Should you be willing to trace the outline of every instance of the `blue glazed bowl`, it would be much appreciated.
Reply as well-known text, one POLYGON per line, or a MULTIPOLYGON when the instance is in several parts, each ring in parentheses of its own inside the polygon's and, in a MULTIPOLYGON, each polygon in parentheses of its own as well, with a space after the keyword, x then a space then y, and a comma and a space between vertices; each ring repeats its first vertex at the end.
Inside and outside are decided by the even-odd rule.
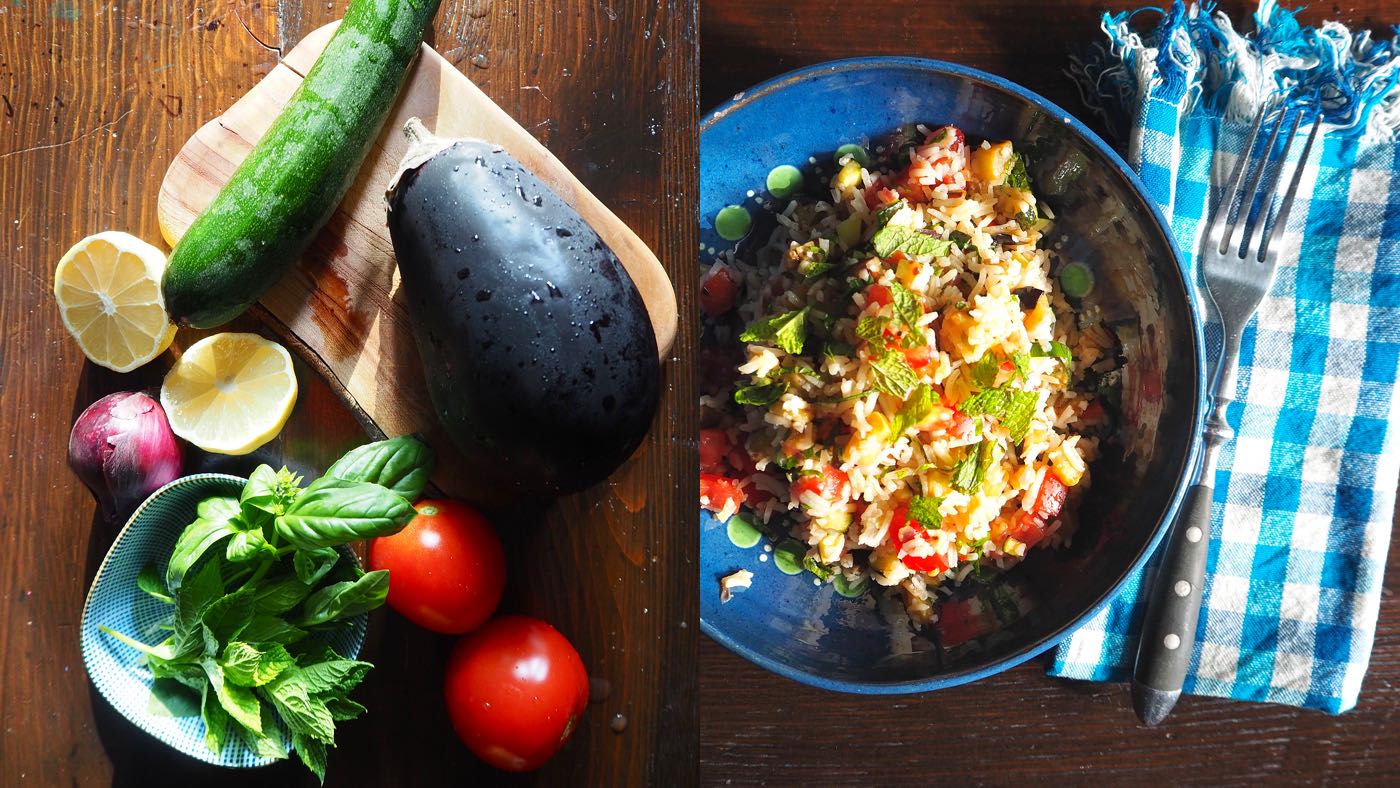
MULTIPOLYGON (((247 479, 225 474, 205 473, 180 478, 155 491, 136 511, 118 535, 98 569, 84 605, 80 635, 83 658, 90 680, 113 707, 139 728, 186 755, 215 765, 231 767, 258 767, 272 763, 275 759, 257 756, 236 737, 230 737, 221 752, 212 752, 205 743, 205 727, 196 709, 192 716, 172 716, 151 702, 152 677, 139 652, 98 629, 101 624, 146 644, 158 643, 169 634, 158 628, 170 618, 171 608, 137 588, 136 578, 143 567, 154 562, 162 575, 180 533, 195 519, 198 502, 213 495, 238 496, 247 479)), ((359 654, 367 630, 368 614, 358 616, 328 639, 328 645, 351 660, 359 654)), ((356 560, 350 550, 341 547, 342 554, 356 560)))
POLYGON ((1009 139, 1031 153, 1031 176, 1042 185, 1056 182, 1047 170, 1073 157, 1084 166, 1078 179, 1054 191, 1036 190, 1056 215, 1055 235, 1066 235, 1061 254, 1091 266, 1106 316, 1117 327, 1127 358, 1123 393, 1125 424, 1122 456, 1095 464, 1095 486, 1085 498, 1081 528, 1065 550, 1034 550, 1022 564, 990 581, 960 585, 939 627, 915 634, 904 623, 892 624, 872 596, 848 600, 807 574, 784 575, 761 547, 739 548, 710 513, 701 512, 701 625, 705 634, 756 664, 792 679, 822 688, 866 694, 915 693, 963 684, 1004 670, 1054 646, 1105 605, 1150 555, 1178 510, 1196 454, 1204 401, 1203 346, 1195 299, 1167 224, 1127 165, 1097 136, 1056 105, 1003 79, 953 64, 913 58, 870 58, 831 62, 789 73, 738 95, 701 120, 700 230, 702 268, 732 244, 715 232, 715 216, 727 205, 742 205, 754 219, 751 238, 764 239, 767 206, 783 207, 765 188, 769 170, 785 163, 801 169, 811 194, 823 195, 837 147, 854 142, 872 149, 906 123, 955 124, 973 139, 1009 139), (718 580, 742 567, 754 573, 752 586, 721 604, 718 580))

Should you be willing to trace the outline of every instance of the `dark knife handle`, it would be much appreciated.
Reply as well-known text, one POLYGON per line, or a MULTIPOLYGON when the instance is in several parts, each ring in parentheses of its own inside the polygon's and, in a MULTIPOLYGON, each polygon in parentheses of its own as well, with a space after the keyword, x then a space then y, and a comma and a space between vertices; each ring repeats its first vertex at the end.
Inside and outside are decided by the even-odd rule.
POLYGON ((1133 704, 1138 717, 1149 727, 1160 723, 1171 710, 1180 694, 1192 655, 1201 604, 1201 592, 1209 548, 1212 486, 1198 483, 1190 488, 1185 508, 1170 532, 1167 549, 1149 593, 1148 607, 1139 642, 1132 689, 1133 704))

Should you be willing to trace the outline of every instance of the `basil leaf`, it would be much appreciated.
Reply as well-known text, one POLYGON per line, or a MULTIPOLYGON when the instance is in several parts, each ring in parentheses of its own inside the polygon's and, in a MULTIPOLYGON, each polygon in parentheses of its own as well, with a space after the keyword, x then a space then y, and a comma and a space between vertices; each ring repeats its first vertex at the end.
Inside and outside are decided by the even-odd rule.
POLYGON ((225 556, 229 562, 246 562, 262 556, 276 556, 276 550, 264 537, 261 529, 237 531, 226 547, 225 556))
POLYGON ((247 642, 233 641, 225 647, 219 662, 226 680, 244 687, 255 687, 264 685, 275 679, 285 670, 296 665, 295 659, 289 654, 284 646, 275 644, 269 649, 265 650, 247 642))
POLYGON ((261 463, 251 474, 239 497, 240 509, 257 508, 273 514, 279 514, 277 506, 279 501, 278 486, 278 474, 268 465, 261 463))
POLYGON ((742 342, 771 343, 791 354, 800 354, 805 343, 806 329, 806 317, 810 307, 781 314, 756 322, 748 327, 740 336, 742 342))
POLYGON ((783 381, 773 381, 767 383, 745 386, 735 391, 733 398, 736 403, 744 405, 767 406, 778 400, 788 390, 788 384, 783 381))
POLYGON ((264 615, 260 614, 252 617, 249 622, 238 635, 246 641, 265 644, 272 643, 287 645, 297 642, 306 637, 306 631, 288 623, 277 615, 264 615))
POLYGON ((206 498, 197 504, 197 518, 211 521, 223 521, 230 520, 240 513, 239 501, 233 497, 217 496, 206 498))
POLYGON ((904 399, 919 381, 919 377, 909 365, 902 354, 887 350, 870 361, 874 385, 879 391, 904 399))
POLYGON ((881 258, 888 258, 898 251, 911 258, 924 257, 939 257, 946 256, 952 248, 952 242, 905 227, 885 226, 876 232, 872 238, 872 243, 876 255, 881 258))
POLYGON ((908 429, 921 423, 932 414, 936 402, 931 388, 926 384, 919 383, 896 413, 892 421, 891 437, 896 440, 905 433, 908 429))
POLYGON ((302 617, 298 622, 299 626, 308 627, 356 616, 378 607, 386 600, 390 578, 386 569, 365 574, 357 580, 339 582, 318 590, 308 597, 302 608, 302 617))
POLYGON ((147 703, 146 711, 153 716, 174 718, 194 716, 200 714, 200 702, 198 694, 185 684, 172 678, 159 677, 152 682, 151 693, 147 703))
POLYGON ((205 741, 210 750, 215 753, 222 752, 224 745, 227 740, 230 717, 219 703, 209 684, 205 683, 201 696, 199 712, 205 725, 205 741))
POLYGON ((907 519, 915 522, 926 530, 940 529, 942 517, 939 507, 943 500, 937 497, 915 496, 909 503, 907 513, 907 519))
POLYGON ((295 573, 298 579, 308 586, 313 586, 330 572, 340 559, 340 554, 334 547, 325 547, 306 550, 297 550, 293 557, 293 564, 295 573))
POLYGON ((295 607, 310 593, 310 585, 293 574, 270 582, 265 580, 263 585, 253 592, 253 603, 257 614, 276 614, 285 612, 295 607))
POLYGON ((176 610, 175 621, 177 633, 188 636, 197 632, 202 615, 206 608, 224 595, 224 588, 221 572, 221 561, 215 557, 207 561, 188 583, 178 590, 176 597, 176 610))
POLYGON ((137 577, 136 581, 138 588, 153 597, 163 602, 173 604, 174 600, 169 594, 159 571, 153 562, 143 567, 137 577))
POLYGON ((329 547, 353 541, 397 533, 414 517, 415 511, 403 497, 377 484, 325 477, 314 482, 293 501, 285 513, 274 521, 277 533, 290 544, 302 549, 329 547))
POLYGON ((187 526, 178 538, 172 552, 166 571, 166 586, 172 594, 179 591, 187 573, 208 550, 223 540, 235 534, 237 530, 230 519, 212 520, 200 518, 187 526))
POLYGON ((368 482, 378 484, 389 489, 411 502, 420 497, 433 469, 433 456, 431 450, 414 436, 401 436, 394 438, 367 444, 351 450, 327 469, 324 476, 355 482, 368 482))

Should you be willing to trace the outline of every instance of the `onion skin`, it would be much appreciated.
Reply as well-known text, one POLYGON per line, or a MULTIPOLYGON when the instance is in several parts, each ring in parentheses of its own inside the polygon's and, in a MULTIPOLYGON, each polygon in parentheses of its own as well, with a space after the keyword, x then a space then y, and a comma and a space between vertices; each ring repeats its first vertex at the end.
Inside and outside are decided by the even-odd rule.
POLYGON ((156 400, 140 392, 119 392, 103 397, 88 407, 78 418, 70 435, 68 465, 99 501, 105 521, 113 523, 126 517, 153 492, 181 475, 183 463, 181 446, 169 426, 165 412, 156 400))

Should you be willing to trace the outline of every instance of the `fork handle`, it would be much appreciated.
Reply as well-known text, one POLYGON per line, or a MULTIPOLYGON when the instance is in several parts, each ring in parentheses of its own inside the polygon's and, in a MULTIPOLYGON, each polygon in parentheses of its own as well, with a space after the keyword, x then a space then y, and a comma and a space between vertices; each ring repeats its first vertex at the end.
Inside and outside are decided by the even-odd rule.
POLYGON ((1169 544, 1151 589, 1134 671, 1132 691, 1133 704, 1138 717, 1149 726, 1157 725, 1165 718, 1179 698, 1192 655, 1201 603, 1201 590, 1207 561, 1213 488, 1209 483, 1198 483, 1189 489, 1186 509, 1171 531, 1169 544))

